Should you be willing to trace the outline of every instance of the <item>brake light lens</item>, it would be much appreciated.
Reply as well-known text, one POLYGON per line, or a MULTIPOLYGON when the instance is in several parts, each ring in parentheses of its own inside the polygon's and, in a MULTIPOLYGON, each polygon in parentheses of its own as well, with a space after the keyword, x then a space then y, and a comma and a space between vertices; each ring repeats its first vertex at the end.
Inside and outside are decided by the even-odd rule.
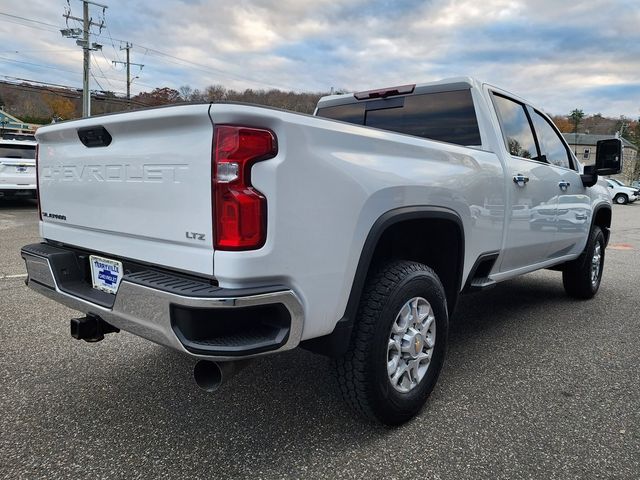
POLYGON ((387 98, 391 96, 395 96, 409 94, 413 93, 415 87, 415 83, 410 85, 405 85, 394 87, 385 88, 376 90, 372 90, 354 93, 354 97, 358 100, 372 99, 377 98, 387 98))
POLYGON ((269 130, 231 125, 217 125, 214 132, 213 173, 215 248, 221 250, 247 250, 260 248, 266 242, 266 223, 267 205, 265 196, 251 185, 251 168, 257 162, 273 158, 277 153, 277 143, 275 135, 269 130))
POLYGON ((35 151, 35 159, 36 181, 36 193, 38 210, 39 220, 42 221, 41 200, 39 178, 39 144, 36 144, 35 151))

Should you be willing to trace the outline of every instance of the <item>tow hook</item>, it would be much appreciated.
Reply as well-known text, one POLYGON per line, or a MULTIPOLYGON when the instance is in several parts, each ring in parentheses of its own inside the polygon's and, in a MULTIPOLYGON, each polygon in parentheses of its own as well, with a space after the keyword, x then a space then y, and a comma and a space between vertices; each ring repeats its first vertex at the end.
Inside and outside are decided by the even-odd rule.
POLYGON ((87 314, 87 316, 79 318, 74 318, 70 320, 70 332, 72 337, 78 340, 84 340, 88 342, 97 342, 103 340, 105 334, 112 333, 119 333, 119 329, 106 322, 96 315, 91 314, 87 314))

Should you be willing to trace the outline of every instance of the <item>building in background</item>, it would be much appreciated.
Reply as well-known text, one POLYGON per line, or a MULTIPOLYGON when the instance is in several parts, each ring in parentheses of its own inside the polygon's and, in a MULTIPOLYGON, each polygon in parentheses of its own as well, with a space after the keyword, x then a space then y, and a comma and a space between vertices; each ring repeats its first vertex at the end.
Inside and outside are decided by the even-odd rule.
MULTIPOLYGON (((562 133, 565 139, 580 161, 586 165, 591 165, 595 164, 596 146, 598 141, 614 138, 616 135, 603 135, 579 133, 562 133)), ((623 145, 623 171, 618 175, 613 176, 630 185, 631 182, 640 178, 640 159, 638 153, 638 147, 624 138, 620 138, 623 145)))
POLYGON ((35 131, 40 125, 27 123, 23 122, 19 119, 3 110, 0 105, 0 138, 16 134, 28 134, 33 135, 35 131))

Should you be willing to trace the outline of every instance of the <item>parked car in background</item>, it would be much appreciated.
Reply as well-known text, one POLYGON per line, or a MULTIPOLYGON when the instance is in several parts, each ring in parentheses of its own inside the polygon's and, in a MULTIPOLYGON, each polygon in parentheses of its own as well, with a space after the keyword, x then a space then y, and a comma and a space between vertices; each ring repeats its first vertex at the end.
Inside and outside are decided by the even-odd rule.
POLYGON ((611 197, 615 203, 623 205, 629 203, 635 202, 638 198, 640 196, 637 189, 630 187, 626 186, 621 182, 615 179, 606 179, 608 186, 610 191, 611 197))
POLYGON ((611 180, 620 186, 628 188, 630 188, 635 191, 635 193, 636 197, 640 198, 640 184, 639 186, 637 181, 636 183, 635 181, 636 185, 630 184, 632 185, 627 185, 620 181, 620 180, 611 178, 611 180))
POLYGON ((10 197, 19 196, 33 198, 37 197, 35 160, 37 143, 33 138, 13 136, 10 138, 4 138, 0 139, 0 197, 10 197))
POLYGON ((529 226, 531 230, 542 230, 543 227, 551 227, 559 231, 564 229, 588 231, 589 227, 588 221, 590 217, 590 196, 581 194, 565 195, 555 196, 530 210, 529 226))

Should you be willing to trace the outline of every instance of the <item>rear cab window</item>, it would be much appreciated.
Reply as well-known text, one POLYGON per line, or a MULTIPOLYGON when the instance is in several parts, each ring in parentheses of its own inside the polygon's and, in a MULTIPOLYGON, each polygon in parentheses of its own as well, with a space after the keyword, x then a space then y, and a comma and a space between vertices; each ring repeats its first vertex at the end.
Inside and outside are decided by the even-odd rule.
POLYGON ((422 93, 405 96, 363 101, 319 108, 317 112, 318 116, 410 135, 465 146, 482 146, 478 123, 470 88, 458 90, 422 93))
POLYGON ((14 145, 0 144, 0 158, 19 159, 35 159, 35 145, 14 145))

